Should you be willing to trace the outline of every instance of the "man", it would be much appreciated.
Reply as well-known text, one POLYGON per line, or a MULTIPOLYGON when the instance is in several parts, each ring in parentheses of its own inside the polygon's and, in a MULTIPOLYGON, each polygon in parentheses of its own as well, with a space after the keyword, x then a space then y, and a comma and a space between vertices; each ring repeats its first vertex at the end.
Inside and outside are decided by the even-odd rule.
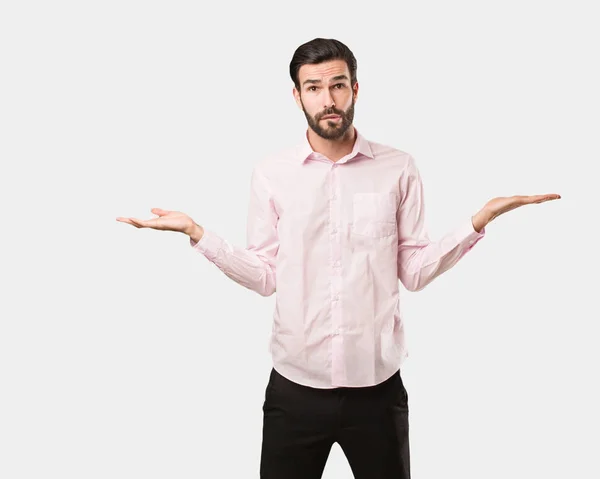
POLYGON ((133 226, 178 231, 189 234, 191 245, 236 282, 266 297, 277 291, 271 346, 273 366, 265 394, 260 478, 267 479, 320 479, 333 443, 340 444, 356 479, 406 479, 410 478, 408 399, 400 374, 400 366, 406 355, 403 323, 398 304, 398 279, 409 291, 418 291, 456 264, 485 234, 485 226, 498 215, 520 206, 560 198, 557 194, 495 198, 442 239, 432 243, 425 229, 423 185, 414 159, 406 152, 365 139, 353 125, 354 109, 359 89, 355 56, 338 40, 317 38, 297 48, 289 66, 295 100, 306 116, 309 128, 301 144, 262 161, 255 168, 252 175, 246 249, 231 245, 214 232, 203 228, 182 212, 151 209, 159 217, 145 221, 133 218, 116 218, 133 226))

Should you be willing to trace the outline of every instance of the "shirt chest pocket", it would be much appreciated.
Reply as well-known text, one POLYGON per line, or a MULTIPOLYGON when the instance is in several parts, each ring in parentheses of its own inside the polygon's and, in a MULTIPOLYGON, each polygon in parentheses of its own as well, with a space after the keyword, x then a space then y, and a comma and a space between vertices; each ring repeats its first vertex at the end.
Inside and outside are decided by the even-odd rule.
POLYGON ((354 193, 353 198, 352 229, 353 233, 358 235, 376 238, 388 237, 396 233, 397 228, 396 219, 396 195, 392 193, 354 193))

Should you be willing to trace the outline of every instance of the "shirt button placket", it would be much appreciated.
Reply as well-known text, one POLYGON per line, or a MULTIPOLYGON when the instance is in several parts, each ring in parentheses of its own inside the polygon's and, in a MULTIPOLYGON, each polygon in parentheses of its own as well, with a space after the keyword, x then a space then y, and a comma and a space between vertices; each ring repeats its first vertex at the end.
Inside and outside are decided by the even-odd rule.
POLYGON ((339 165, 334 163, 331 170, 330 181, 330 254, 331 302, 332 321, 331 325, 332 341, 332 382, 336 384, 345 383, 344 351, 342 315, 341 288, 341 274, 342 270, 341 245, 342 235, 340 234, 340 213, 341 209, 340 196, 339 165))

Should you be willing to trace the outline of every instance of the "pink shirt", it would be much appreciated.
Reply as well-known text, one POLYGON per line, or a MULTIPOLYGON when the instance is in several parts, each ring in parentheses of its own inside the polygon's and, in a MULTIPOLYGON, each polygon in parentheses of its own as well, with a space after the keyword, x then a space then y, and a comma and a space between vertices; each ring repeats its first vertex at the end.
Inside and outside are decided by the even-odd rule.
POLYGON ((275 369, 291 381, 316 388, 371 386, 380 383, 395 373, 407 356, 403 322, 399 307, 399 280, 408 291, 418 291, 456 264, 486 233, 474 231, 470 215, 456 230, 434 242, 429 239, 425 226, 423 185, 414 159, 406 152, 367 140, 356 129, 357 137, 351 153, 335 162, 313 151, 306 137, 299 145, 260 161, 253 170, 248 215, 246 248, 234 246, 207 228, 199 243, 190 244, 234 281, 264 296, 277 292, 270 347, 275 369))

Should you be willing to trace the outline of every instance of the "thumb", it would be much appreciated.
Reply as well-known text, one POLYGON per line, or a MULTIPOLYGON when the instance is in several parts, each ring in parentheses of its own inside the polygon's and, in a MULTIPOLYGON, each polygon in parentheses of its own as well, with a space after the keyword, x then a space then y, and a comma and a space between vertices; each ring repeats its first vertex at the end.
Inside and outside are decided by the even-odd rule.
POLYGON ((161 217, 166 215, 170 213, 170 211, 165 210, 158 208, 153 208, 152 207, 151 212, 161 217))

